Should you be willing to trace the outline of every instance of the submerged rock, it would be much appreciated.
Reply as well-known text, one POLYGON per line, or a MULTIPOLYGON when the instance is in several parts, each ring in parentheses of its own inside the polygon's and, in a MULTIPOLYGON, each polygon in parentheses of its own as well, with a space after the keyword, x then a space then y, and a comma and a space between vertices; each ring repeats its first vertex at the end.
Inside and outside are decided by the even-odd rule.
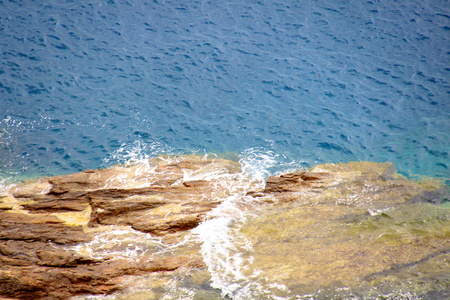
MULTIPOLYGON (((236 231, 251 242, 252 250, 242 254, 249 256, 245 267, 248 278, 259 277, 258 282, 286 286, 289 292, 275 292, 287 296, 300 295, 330 288, 364 285, 374 287, 399 274, 399 270, 421 269, 422 265, 434 270, 433 276, 442 276, 435 264, 442 264, 442 260, 449 255, 449 217, 447 208, 426 205, 439 204, 448 200, 448 187, 437 181, 416 182, 407 180, 396 173, 392 164, 361 162, 319 165, 309 170, 268 177, 265 187, 259 187, 242 173, 238 163, 228 160, 186 156, 182 157, 161 157, 149 160, 147 165, 117 166, 101 170, 87 170, 78 173, 41 179, 13 186, 0 197, 0 296, 18 299, 64 299, 83 294, 108 294, 134 285, 129 276, 175 273, 179 268, 194 269, 201 274, 206 271, 197 239, 189 239, 190 230, 206 220, 220 216, 210 213, 229 197, 247 199, 241 203, 243 210, 252 210, 251 217, 238 220, 229 226, 238 226, 236 231)), ((247 294, 240 293, 238 287, 246 283, 240 276, 235 282, 227 277, 224 282, 236 287, 228 296, 246 298, 247 294)), ((209 287, 203 291, 197 287, 198 294, 220 295, 209 287)), ((197 286, 210 286, 210 276, 200 275, 205 281, 197 286)), ((141 292, 146 295, 161 295, 162 284, 158 292, 141 292)), ((406 280, 397 279, 391 281, 402 285, 406 280)), ((209 266, 210 272, 220 271, 209 266)))
MULTIPOLYGON (((269 178, 267 188, 257 196, 271 205, 267 207, 261 207, 239 226, 239 232, 250 241, 253 247, 250 259, 241 267, 245 270, 250 270, 247 277, 257 273, 266 286, 277 284, 286 287, 289 292, 282 294, 289 297, 311 294, 318 298, 362 297, 366 299, 402 290, 417 295, 424 295, 430 292, 448 293, 450 285, 449 271, 450 267, 450 207, 431 205, 441 203, 447 194, 449 188, 439 182, 430 180, 421 182, 409 181, 395 173, 392 165, 364 162, 343 164, 329 164, 316 166, 310 172, 286 174, 269 178), (302 174, 311 174, 310 181, 303 179, 302 174)), ((396 299, 407 297, 399 294, 396 299)))

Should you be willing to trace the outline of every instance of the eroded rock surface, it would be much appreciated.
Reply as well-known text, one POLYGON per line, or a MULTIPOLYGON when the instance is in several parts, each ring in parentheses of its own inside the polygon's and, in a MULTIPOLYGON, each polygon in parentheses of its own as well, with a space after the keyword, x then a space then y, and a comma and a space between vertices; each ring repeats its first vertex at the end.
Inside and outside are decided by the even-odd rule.
POLYGON ((149 162, 148 166, 118 166, 102 170, 87 170, 78 173, 41 179, 33 182, 17 185, 1 197, 0 226, 0 295, 20 299, 65 299, 78 294, 98 294, 109 293, 122 288, 126 276, 145 274, 151 272, 172 271, 181 267, 200 267, 204 265, 199 257, 176 255, 165 257, 144 256, 138 260, 116 259, 95 259, 82 256, 69 248, 81 243, 89 242, 94 236, 87 229, 104 225, 129 226, 137 230, 155 235, 166 236, 166 240, 171 241, 170 234, 191 229, 203 220, 207 212, 218 205, 227 192, 221 185, 236 185, 236 183, 211 177, 209 170, 213 169, 218 178, 225 174, 229 177, 241 170, 236 163, 218 159, 205 159, 198 157, 179 158, 159 158, 149 162))
MULTIPOLYGON (((169 272, 182 268, 201 268, 205 266, 197 248, 161 255, 159 250, 132 259, 125 257, 103 257, 75 250, 78 246, 91 243, 98 237, 97 232, 125 226, 159 239, 157 243, 175 243, 181 241, 189 231, 207 218, 209 213, 231 195, 251 196, 259 206, 271 205, 281 212, 277 214, 261 213, 261 221, 243 228, 243 232, 266 232, 269 239, 274 229, 267 228, 270 218, 283 230, 298 230, 277 217, 283 210, 290 209, 290 214, 301 215, 305 227, 303 233, 291 238, 293 244, 284 241, 280 251, 291 252, 286 247, 294 246, 307 257, 309 249, 299 247, 296 241, 303 238, 302 245, 321 250, 320 239, 310 238, 321 234, 320 229, 326 220, 337 220, 353 226, 352 235, 366 235, 363 219, 368 210, 381 211, 395 205, 426 203, 438 204, 448 199, 448 188, 437 181, 412 182, 396 174, 393 164, 380 164, 364 162, 320 165, 308 171, 294 172, 268 178, 264 188, 258 188, 242 173, 238 164, 229 160, 188 157, 162 157, 149 160, 148 165, 116 166, 101 170, 87 170, 78 173, 41 179, 12 187, 0 196, 0 296, 18 299, 67 299, 74 295, 111 293, 129 285, 129 276, 148 274, 154 272, 169 272), (289 208, 290 203, 296 203, 295 207, 289 208)), ((340 265, 329 265, 336 253, 348 253, 356 258, 364 257, 364 252, 371 255, 373 269, 362 271, 360 265, 353 270, 370 279, 389 271, 391 267, 413 262, 418 251, 417 259, 448 252, 448 239, 441 233, 422 240, 420 235, 407 246, 407 241, 397 244, 406 254, 393 260, 384 258, 397 249, 395 243, 389 243, 386 251, 370 254, 371 245, 351 244, 330 244, 323 256, 314 258, 316 263, 300 270, 287 270, 295 276, 305 276, 314 282, 320 280, 319 271, 335 281, 346 280, 351 277, 340 277, 328 270, 340 269, 340 265), (427 240, 432 242, 434 249, 424 246, 427 240), (381 255, 384 263, 377 262, 381 255)), ((255 247, 256 255, 263 255, 267 244, 263 233, 255 247)), ((276 267, 276 260, 267 256, 264 265, 276 267)), ((294 291, 296 285, 288 280, 294 291)), ((347 260, 341 258, 342 265, 347 260)))

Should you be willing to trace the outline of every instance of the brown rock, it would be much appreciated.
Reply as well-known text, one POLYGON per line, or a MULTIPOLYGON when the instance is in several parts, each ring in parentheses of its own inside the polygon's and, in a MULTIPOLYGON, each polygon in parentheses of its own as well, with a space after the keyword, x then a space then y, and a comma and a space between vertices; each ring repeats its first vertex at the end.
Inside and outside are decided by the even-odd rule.
POLYGON ((61 249, 53 249, 51 250, 40 250, 36 251, 37 256, 40 260, 39 265, 49 266, 62 267, 67 267, 76 266, 78 262, 77 259, 79 258, 75 254, 65 251, 61 251, 61 249))
POLYGON ((329 173, 319 172, 297 172, 293 173, 289 173, 278 176, 270 176, 266 182, 266 186, 264 192, 268 193, 291 192, 296 192, 311 188, 316 187, 323 183, 325 178, 329 177, 331 175, 329 173))
MULTIPOLYGON (((147 274, 151 272, 172 271, 185 266, 191 268, 205 267, 203 261, 197 257, 183 256, 142 257, 139 261, 128 259, 98 260, 82 256, 62 246, 73 245, 89 241, 93 236, 85 233, 86 215, 90 225, 128 225, 138 230, 158 235, 191 229, 203 220, 205 213, 217 205, 223 192, 216 193, 214 182, 203 180, 182 180, 187 172, 193 176, 204 169, 221 167, 225 173, 239 171, 235 164, 222 160, 206 160, 193 157, 186 160, 178 160, 161 158, 150 161, 154 168, 128 167, 118 166, 102 170, 87 170, 73 174, 52 177, 19 185, 11 189, 9 195, 1 197, 0 222, 0 296, 18 299, 66 299, 79 294, 101 294, 110 293, 124 287, 126 276, 147 274)), ((174 236, 169 234, 165 240, 170 241, 174 236)))
POLYGON ((51 242, 59 244, 69 244, 78 243, 86 241, 86 237, 81 226, 66 226, 63 221, 53 216, 37 216, 13 212, 0 212, 0 240, 17 240, 51 242))
POLYGON ((22 299, 67 299, 75 295, 88 293, 91 294, 101 294, 110 293, 120 288, 124 276, 131 275, 142 275, 150 272, 169 271, 173 271, 183 266, 196 267, 204 266, 202 262, 192 261, 185 257, 171 257, 167 258, 148 260, 143 260, 136 262, 125 260, 106 261, 98 264, 84 265, 80 265, 70 268, 53 267, 43 266, 21 267, 11 266, 6 270, 0 270, 0 295, 22 299))
POLYGON ((78 256, 73 252, 61 248, 54 244, 46 242, 38 241, 8 240, 6 241, 0 241, 0 260, 5 264, 20 266, 25 266, 37 264, 37 265, 60 266, 74 266, 78 263, 88 262, 92 262, 92 260, 88 261, 78 256))
POLYGON ((145 232, 151 233, 157 235, 163 235, 169 233, 173 233, 177 231, 186 230, 192 229, 198 225, 204 218, 204 214, 198 213, 200 214, 176 214, 169 217, 160 218, 154 219, 149 219, 140 217, 135 219, 132 223, 132 228, 140 231, 145 232))
MULTIPOLYGON (((204 220, 208 213, 232 193, 238 192, 244 194, 249 188, 249 182, 242 182, 242 175, 233 179, 232 175, 240 171, 236 163, 219 159, 206 159, 192 156, 180 158, 161 157, 149 161, 149 166, 116 166, 101 170, 87 170, 78 173, 46 178, 16 186, 0 199, 0 296, 18 299, 67 299, 78 294, 105 294, 124 288, 127 276, 147 274, 151 272, 168 272, 183 267, 192 268, 205 267, 195 248, 186 254, 164 254, 148 253, 139 259, 96 259, 69 249, 91 242, 95 234, 85 232, 110 228, 102 225, 119 226, 129 226, 136 230, 161 237, 158 241, 176 244, 189 234, 185 232, 195 227, 204 220)), ((257 203, 269 203, 273 205, 288 202, 294 202, 314 210, 332 207, 325 219, 350 220, 353 215, 335 217, 336 207, 356 206, 362 203, 371 209, 382 208, 392 204, 424 202, 439 203, 435 198, 448 195, 447 190, 431 184, 427 186, 407 181, 396 174, 392 164, 359 163, 319 165, 309 172, 296 172, 269 177, 263 190, 254 190, 248 194, 258 198, 257 203)), ((318 221, 324 214, 315 214, 311 222, 318 221)), ((295 215, 303 214, 309 210, 302 207, 295 215)), ((305 228, 311 228, 311 224, 305 224, 305 228)))
POLYGON ((159 235, 180 230, 186 230, 194 227, 203 220, 204 213, 217 206, 220 202, 203 198, 213 192, 211 184, 205 181, 199 181, 185 185, 165 187, 151 187, 136 189, 130 189, 126 190, 118 189, 96 191, 88 194, 93 210, 90 224, 115 225, 129 225, 138 230, 159 235))
POLYGON ((36 203, 24 204, 21 206, 25 209, 35 212, 44 212, 42 213, 51 212, 77 211, 82 211, 86 209, 87 203, 84 201, 65 201, 60 199, 56 200, 47 199, 36 203))

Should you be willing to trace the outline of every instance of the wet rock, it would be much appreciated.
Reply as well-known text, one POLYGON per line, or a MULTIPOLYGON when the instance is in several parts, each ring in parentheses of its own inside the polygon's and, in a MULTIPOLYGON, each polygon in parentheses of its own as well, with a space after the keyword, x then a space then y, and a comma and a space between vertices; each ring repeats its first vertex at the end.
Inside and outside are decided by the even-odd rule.
POLYGON ((22 207, 27 210, 35 212, 53 212, 74 211, 82 211, 86 209, 87 202, 83 201, 64 201, 63 199, 53 200, 48 199, 35 203, 23 204, 22 207))
POLYGON ((100 294, 113 292, 123 287, 125 276, 134 275, 142 275, 151 272, 172 271, 181 267, 195 268, 205 266, 201 260, 181 256, 161 257, 144 257, 140 260, 114 259, 99 260, 81 256, 72 250, 67 250, 66 246, 89 241, 89 235, 84 233, 82 226, 65 226, 62 221, 57 221, 53 218, 41 216, 33 216, 17 213, 3 213, 1 217, 0 250, 0 295, 20 299, 67 299, 74 295, 83 293, 100 294))
POLYGON ((160 218, 154 219, 150 219, 146 216, 142 216, 136 219, 132 224, 132 228, 144 232, 148 232, 157 235, 162 235, 182 230, 188 230, 193 228, 197 226, 204 219, 205 213, 198 213, 196 214, 176 214, 169 217, 160 218))
POLYGON ((394 288, 426 294, 434 290, 442 291, 449 283, 447 271, 450 246, 450 219, 448 206, 438 206, 447 196, 448 187, 437 181, 410 181, 395 173, 392 165, 366 162, 355 162, 346 164, 327 164, 314 167, 311 172, 319 172, 310 183, 301 178, 302 172, 270 177, 265 190, 256 196, 259 201, 263 201, 268 209, 261 209, 246 220, 239 230, 254 246, 251 258, 244 256, 250 262, 242 267, 250 275, 255 273, 267 280, 266 286, 281 284, 288 287, 289 294, 278 293, 285 296, 314 294, 319 298, 345 298, 355 295, 366 295, 375 289, 380 293, 390 294, 394 288), (343 294, 342 289, 348 289, 348 294, 343 294))
POLYGON ((59 244, 69 244, 78 243, 86 241, 85 235, 81 226, 66 226, 63 221, 54 216, 39 216, 9 211, 5 212, 0 212, 0 240, 15 240, 32 241, 53 242, 59 244))
MULTIPOLYGON (((188 245, 182 250, 163 252, 161 247, 181 243, 188 235, 189 231, 207 218, 215 217, 208 214, 230 195, 251 198, 252 204, 242 203, 246 210, 270 205, 270 210, 260 213, 260 220, 242 228, 244 234, 260 234, 254 244, 256 263, 262 257, 262 266, 277 268, 284 265, 286 272, 266 273, 274 278, 292 274, 293 279, 304 276, 303 287, 324 281, 320 274, 326 274, 332 281, 350 280, 354 274, 359 274, 368 280, 386 273, 390 266, 407 265, 429 256, 434 259, 433 253, 447 253, 440 236, 429 231, 425 235, 427 239, 405 237, 395 240, 401 232, 400 227, 389 226, 393 219, 396 223, 409 222, 404 216, 418 221, 412 225, 411 232, 422 232, 420 220, 429 220, 419 212, 415 215, 408 215, 408 211, 388 212, 392 207, 413 205, 420 203, 439 203, 449 195, 440 184, 430 181, 425 183, 409 181, 395 173, 394 165, 364 162, 319 165, 309 171, 294 172, 268 178, 264 188, 257 188, 242 174, 238 164, 231 161, 190 156, 178 158, 162 157, 149 160, 147 165, 117 166, 101 170, 87 170, 73 174, 44 178, 12 187, 0 197, 0 296, 16 299, 67 299, 75 295, 111 293, 126 288, 129 277, 157 272, 172 272, 181 268, 204 268, 199 246, 188 245), (123 226, 139 231, 139 238, 155 238, 155 243, 144 249, 130 249, 126 239, 115 246, 110 256, 100 256, 83 249, 94 242, 106 249, 109 245, 99 238, 99 232, 119 231, 113 239, 121 238, 123 226), (371 235, 383 236, 384 249, 377 249, 370 239, 366 244, 359 242, 371 235), (346 237, 338 241, 335 236, 346 227, 346 237), (281 257, 275 258, 265 255, 274 252, 282 253, 281 257), (135 257, 125 254, 132 250, 139 252, 135 257), (389 253, 397 253, 395 260, 389 261, 389 253), (350 234, 359 237, 349 244, 350 234), (339 270, 345 270, 345 276, 338 277, 339 270), (293 258, 293 249, 301 254, 293 258), (294 262, 296 266, 289 266, 288 261, 294 262), (397 228, 399 232, 392 232, 392 228, 397 228)), ((298 283, 288 279, 286 285, 294 288, 298 283)), ((437 214, 440 224, 448 220, 437 214)))
POLYGON ((250 194, 256 197, 263 198, 267 202, 283 203, 292 202, 300 202, 304 204, 320 204, 365 205, 370 204, 375 210, 392 205, 404 203, 409 201, 422 202, 426 199, 430 202, 441 203, 440 199, 445 198, 447 188, 439 181, 429 181, 417 182, 408 180, 395 172, 394 166, 390 163, 356 162, 351 162, 346 164, 325 164, 316 166, 309 172, 298 172, 269 177, 265 189, 261 192, 250 194))
POLYGON ((289 173, 278 176, 272 176, 268 178, 264 192, 268 193, 275 192, 277 193, 282 192, 295 192, 307 190, 322 185, 329 176, 329 173, 319 172, 297 172, 295 173, 289 173))
POLYGON ((20 299, 67 299, 74 295, 83 294, 100 294, 109 293, 119 289, 124 280, 126 275, 142 275, 151 272, 172 271, 183 266, 190 267, 199 267, 204 265, 200 262, 193 262, 184 257, 173 257, 171 258, 134 262, 127 260, 106 261, 98 264, 90 264, 87 268, 84 264, 68 268, 41 266, 9 266, 6 271, 3 267, 0 271, 0 295, 20 299))
POLYGON ((426 190, 413 197, 409 200, 406 202, 410 204, 419 203, 424 203, 441 204, 450 200, 450 193, 448 188, 444 187, 441 188, 436 190, 429 191, 431 190, 426 190))
POLYGON ((134 229, 159 235, 180 230, 185 230, 193 228, 203 220, 205 213, 217 206, 220 202, 214 192, 214 186, 212 182, 204 181, 189 182, 182 185, 162 186, 157 186, 135 189, 117 189, 99 190, 91 192, 86 195, 93 209, 90 224, 113 225, 128 225, 133 227, 134 229))
POLYGON ((54 244, 48 242, 36 241, 10 240, 0 241, 0 260, 5 264, 17 266, 26 266, 37 265, 67 267, 72 267, 78 264, 93 262, 93 260, 87 260, 75 254, 74 252, 68 251, 54 244))
MULTIPOLYGON (((205 267, 199 255, 143 256, 139 258, 93 258, 89 255, 80 255, 74 247, 89 242, 96 236, 88 228, 107 225, 116 226, 126 225, 140 231, 163 237, 162 241, 179 242, 183 237, 178 237, 172 233, 186 231, 198 225, 204 218, 207 212, 219 204, 227 192, 216 187, 221 185, 215 180, 206 180, 201 178, 205 171, 213 169, 218 175, 238 173, 239 167, 233 162, 217 159, 212 160, 195 157, 180 159, 163 157, 149 161, 149 166, 117 166, 102 170, 87 170, 73 174, 44 178, 12 187, 1 199, 0 222, 0 296, 18 299, 66 299, 79 294, 105 294, 124 288, 127 283, 127 276, 143 275, 154 272, 171 272, 181 267, 194 268, 205 267)), ((235 181, 225 184, 236 185, 235 181)))
POLYGON ((46 250, 37 250, 36 253, 37 257, 41 260, 37 264, 45 266, 64 267, 69 267, 76 266, 80 261, 76 255, 67 251, 61 251, 61 249, 50 249, 46 250))

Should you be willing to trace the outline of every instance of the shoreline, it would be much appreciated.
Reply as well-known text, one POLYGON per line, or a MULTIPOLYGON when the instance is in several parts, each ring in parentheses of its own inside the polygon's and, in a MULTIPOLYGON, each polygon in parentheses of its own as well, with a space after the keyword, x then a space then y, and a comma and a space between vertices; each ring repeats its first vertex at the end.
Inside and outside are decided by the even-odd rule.
MULTIPOLYGON (((98 170, 111 168, 115 166, 124 166, 141 165, 145 166, 150 160, 173 157, 173 158, 195 156, 207 159, 219 158, 233 161, 237 163, 242 163, 245 157, 242 153, 235 152, 219 153, 208 153, 201 151, 192 153, 164 154, 159 154, 152 156, 145 156, 145 158, 137 159, 132 158, 130 161, 117 162, 109 165, 100 164, 100 167, 87 168, 88 170, 93 169, 98 170)), ((78 172, 81 172, 87 169, 78 169, 80 170, 62 172, 58 171, 42 173, 37 171, 31 172, 18 172, 15 174, 5 175, 4 177, 0 177, 0 187, 17 184, 24 183, 42 178, 67 175, 78 172)), ((320 164, 345 164, 355 161, 350 159, 349 161, 339 162, 326 162, 318 163, 314 165, 309 163, 303 162, 301 167, 299 162, 279 162, 278 166, 276 162, 270 167, 273 169, 284 167, 274 172, 265 171, 265 178, 275 174, 279 174, 295 170, 309 170, 320 164)), ((450 187, 450 177, 426 175, 420 174, 414 174, 404 171, 402 172, 397 169, 395 163, 388 161, 369 161, 375 163, 392 163, 397 173, 409 180, 440 180, 450 187)))
POLYGON ((439 278, 439 283, 418 290, 412 286, 407 289, 415 293, 427 293, 439 288, 448 279, 440 273, 442 263, 449 254, 450 220, 449 189, 438 180, 412 181, 397 173, 392 163, 356 162, 318 165, 307 171, 295 171, 262 178, 249 176, 238 162, 219 158, 214 159, 190 155, 178 157, 164 156, 150 159, 147 165, 121 165, 40 179, 11 187, 8 194, 0 197, 0 260, 5 268, 0 274, 0 295, 19 299, 32 297, 36 299, 64 299, 83 294, 101 295, 113 293, 138 294, 143 292, 136 283, 147 278, 159 278, 144 289, 147 299, 159 299, 161 291, 179 296, 190 286, 194 293, 207 294, 215 300, 227 296, 238 299, 261 296, 259 291, 272 287, 274 294, 293 295, 319 294, 328 289, 329 296, 346 286, 353 293, 368 295, 373 288, 389 292, 384 285, 391 284, 398 288, 417 277, 401 267, 397 272, 394 266, 403 265, 417 268, 420 280, 429 281, 425 269, 432 271, 431 279, 439 278), (198 274, 198 284, 185 285, 189 280, 189 274, 198 274), (164 288, 169 279, 178 287, 173 291, 164 288), (254 281, 256 274, 264 274, 264 280, 254 281), (280 268, 286 270, 280 278, 280 268), (360 282, 362 289, 353 283, 360 282))

